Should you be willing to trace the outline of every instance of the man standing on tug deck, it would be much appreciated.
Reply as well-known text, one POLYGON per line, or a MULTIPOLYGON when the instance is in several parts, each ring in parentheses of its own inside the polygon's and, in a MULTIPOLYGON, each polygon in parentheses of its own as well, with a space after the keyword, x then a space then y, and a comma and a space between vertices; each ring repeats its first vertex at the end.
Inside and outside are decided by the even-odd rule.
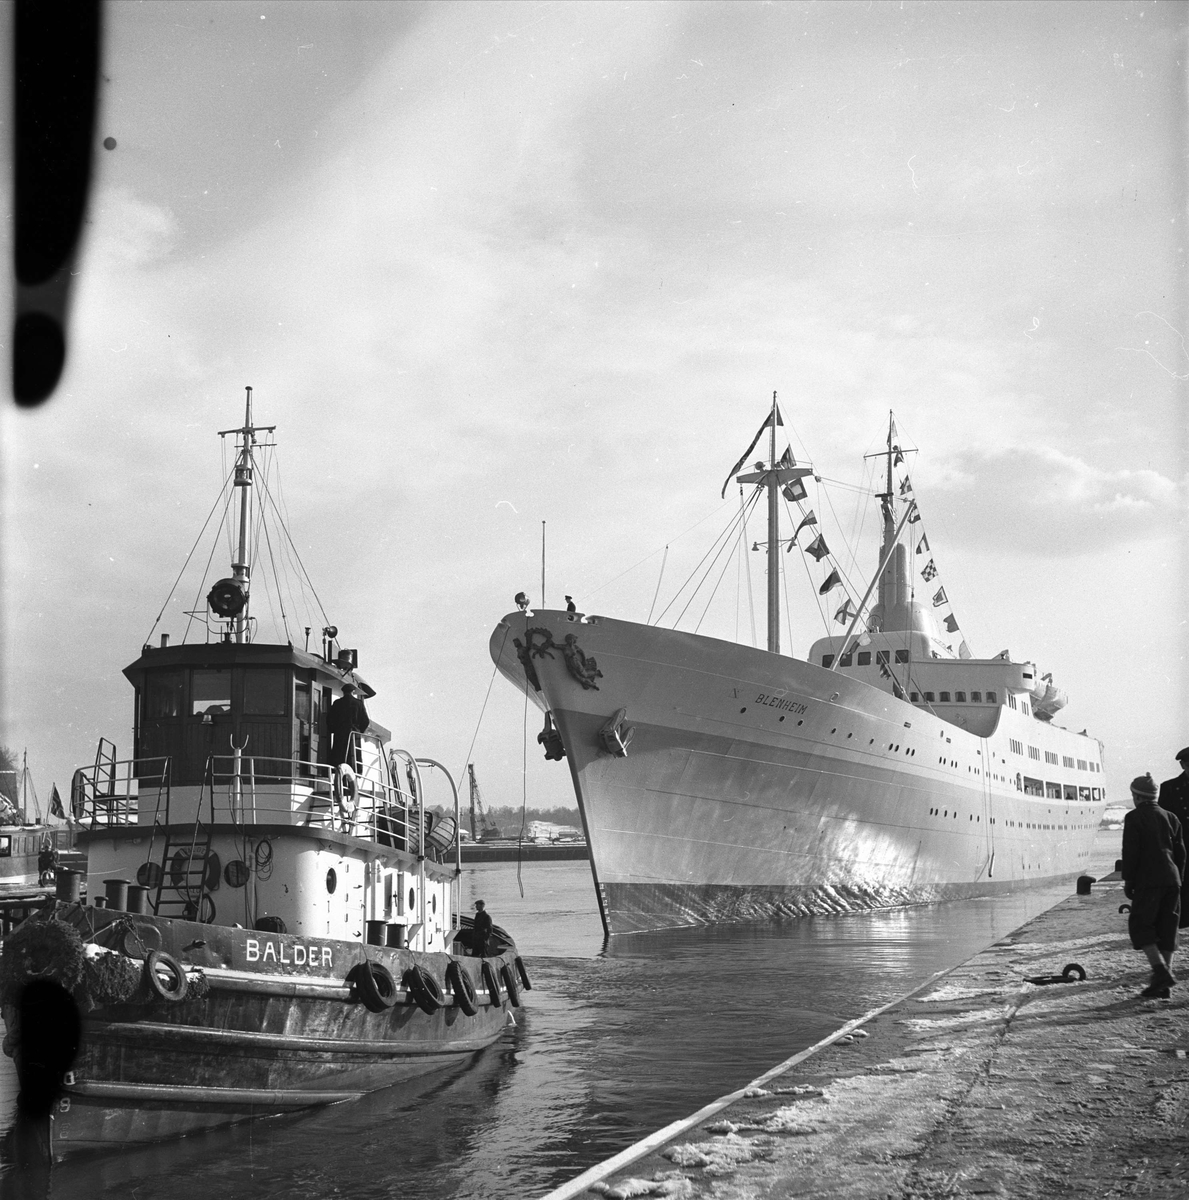
MULTIPOLYGON (((1158 803, 1160 807, 1176 816, 1182 826, 1182 835, 1186 840, 1186 850, 1189 855, 1189 746, 1178 752, 1176 758, 1183 771, 1180 775, 1160 783, 1158 803)), ((1189 927, 1189 871, 1182 869, 1181 903, 1179 924, 1181 928, 1189 927)))
POLYGON ((1122 871, 1125 893, 1132 903, 1129 918, 1129 932, 1133 947, 1144 953, 1152 967, 1151 983, 1140 994, 1145 998, 1168 998, 1169 990, 1176 982, 1171 970, 1171 961, 1176 948, 1180 905, 1181 883, 1187 861, 1180 821, 1176 817, 1157 805, 1157 788, 1149 773, 1133 780, 1130 787, 1135 808, 1124 817, 1122 871))

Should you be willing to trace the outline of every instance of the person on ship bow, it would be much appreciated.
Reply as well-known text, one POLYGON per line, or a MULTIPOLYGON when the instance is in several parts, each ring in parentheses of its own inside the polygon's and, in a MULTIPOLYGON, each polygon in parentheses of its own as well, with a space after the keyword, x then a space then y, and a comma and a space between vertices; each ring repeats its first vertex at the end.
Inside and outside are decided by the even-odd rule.
POLYGON ((493 923, 491 916, 485 911, 485 902, 481 899, 474 902, 475 914, 469 940, 469 946, 476 956, 486 956, 490 950, 488 944, 492 933, 493 923))
MULTIPOLYGON (((357 696, 355 684, 345 683, 341 697, 332 704, 328 712, 328 725, 331 736, 331 745, 329 757, 330 765, 336 767, 347 762, 348 754, 352 746, 352 734, 365 732, 369 726, 370 720, 363 700, 357 696)), ((350 766, 358 773, 361 769, 361 758, 356 738, 350 766)))
MULTIPOLYGON (((1183 834, 1189 838, 1189 805, 1189 746, 1177 752, 1176 758, 1183 772, 1175 778, 1161 782, 1159 790, 1159 806, 1177 817, 1182 827, 1183 834)), ((1189 928, 1189 871, 1182 871, 1180 918, 1179 922, 1180 928, 1189 928)))
POLYGON ((1177 942, 1181 884, 1186 869, 1186 854, 1181 825, 1177 817, 1157 806, 1157 788, 1149 773, 1133 780, 1131 786, 1134 809, 1125 815, 1123 826, 1122 873, 1125 894, 1132 902, 1127 924, 1133 947, 1143 953, 1152 967, 1151 983, 1141 994, 1144 998, 1169 998, 1169 988, 1177 982, 1170 969, 1177 942))

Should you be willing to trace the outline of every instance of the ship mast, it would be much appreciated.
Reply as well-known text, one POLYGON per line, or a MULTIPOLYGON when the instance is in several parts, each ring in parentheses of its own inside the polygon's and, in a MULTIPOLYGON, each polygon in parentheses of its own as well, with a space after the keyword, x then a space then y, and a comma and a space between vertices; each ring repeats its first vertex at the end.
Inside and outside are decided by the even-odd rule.
MULTIPOLYGON (((254 427, 252 420, 252 387, 246 386, 244 426, 236 430, 220 431, 220 437, 230 433, 237 434, 238 455, 234 471, 234 486, 241 489, 239 508, 238 539, 235 558, 232 564, 232 580, 246 599, 249 595, 250 567, 248 560, 248 534, 254 471, 254 452, 257 432, 272 432, 276 426, 254 427)), ((245 641, 248 628, 247 604, 243 604, 234 615, 234 641, 241 644, 245 641)))
POLYGON ((779 490, 791 483, 813 473, 811 467, 779 466, 776 456, 776 426, 780 420, 777 405, 777 394, 774 390, 770 417, 770 466, 766 468, 759 462, 755 471, 736 476, 737 482, 757 484, 766 487, 768 496, 768 531, 767 552, 768 586, 767 590, 768 640, 767 649, 773 653, 780 653, 780 610, 779 587, 780 556, 779 521, 779 490))

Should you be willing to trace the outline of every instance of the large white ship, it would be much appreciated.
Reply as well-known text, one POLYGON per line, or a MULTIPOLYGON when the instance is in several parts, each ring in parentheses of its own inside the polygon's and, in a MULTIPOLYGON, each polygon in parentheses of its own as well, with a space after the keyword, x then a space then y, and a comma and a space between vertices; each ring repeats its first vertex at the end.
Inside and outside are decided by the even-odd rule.
MULTIPOLYGON (((951 612, 940 626, 934 612, 950 608, 921 525, 904 457, 889 421, 882 506, 883 534, 878 566, 861 601, 846 600, 833 616, 847 631, 814 641, 806 661, 779 653, 779 554, 803 529, 816 530, 801 481, 814 471, 776 453, 776 429, 782 422, 773 399, 769 460, 736 478, 768 507, 768 651, 667 628, 575 612, 521 609, 501 619, 489 647, 501 672, 545 711, 545 755, 567 759, 586 833, 604 928, 614 934, 696 924, 896 906, 1035 886, 1078 874, 1087 863, 1105 799, 1102 743, 1053 723, 1066 697, 1031 661, 972 657, 951 612), (799 524, 792 540, 779 534, 781 500, 799 524)), ((842 581, 820 533, 805 549, 830 572, 819 591, 827 595, 842 581)))

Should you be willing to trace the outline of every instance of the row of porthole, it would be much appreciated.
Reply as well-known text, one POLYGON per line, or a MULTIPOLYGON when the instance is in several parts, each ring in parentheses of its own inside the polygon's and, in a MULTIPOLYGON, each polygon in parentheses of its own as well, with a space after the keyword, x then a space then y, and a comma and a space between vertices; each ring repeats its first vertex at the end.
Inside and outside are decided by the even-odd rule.
MULTIPOLYGON (((931 816, 935 816, 950 817, 948 809, 943 811, 934 808, 929 810, 931 816)), ((970 814, 968 819, 973 822, 981 823, 981 816, 970 814)), ((953 819, 957 819, 959 815, 957 811, 952 814, 953 819)))
MULTIPOLYGON (((326 881, 326 889, 329 895, 335 893, 337 886, 337 873, 332 866, 327 872, 326 881)), ((416 909, 416 892, 415 888, 409 888, 408 903, 410 911, 416 909)), ((430 908, 432 913, 436 914, 437 909, 436 902, 436 894, 430 894, 430 908)))

